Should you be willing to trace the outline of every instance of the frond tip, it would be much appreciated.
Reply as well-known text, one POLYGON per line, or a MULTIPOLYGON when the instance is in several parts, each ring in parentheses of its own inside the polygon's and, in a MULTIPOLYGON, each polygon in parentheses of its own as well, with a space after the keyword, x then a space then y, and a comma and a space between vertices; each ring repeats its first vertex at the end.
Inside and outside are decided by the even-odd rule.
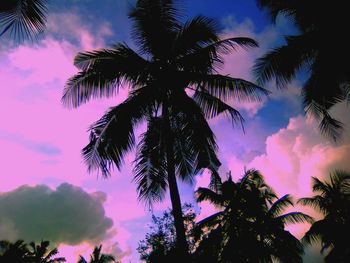
POLYGON ((40 33, 44 31, 46 27, 46 14, 48 10, 46 0, 2 0, 0 7, 0 37, 5 34, 9 34, 17 41, 22 41, 25 39, 31 39, 36 37, 40 33))

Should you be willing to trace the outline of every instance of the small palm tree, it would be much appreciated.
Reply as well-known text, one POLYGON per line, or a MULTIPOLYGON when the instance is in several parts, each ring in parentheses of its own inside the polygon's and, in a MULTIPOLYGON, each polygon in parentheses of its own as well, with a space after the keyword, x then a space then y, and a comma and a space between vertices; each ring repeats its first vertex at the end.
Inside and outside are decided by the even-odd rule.
POLYGON ((26 263, 30 263, 28 256, 29 255, 29 251, 27 247, 27 245, 23 240, 19 240, 14 243, 7 241, 0 241, 0 262, 11 262, 26 263))
POLYGON ((82 256, 80 256, 78 263, 106 263, 117 262, 114 256, 108 254, 104 254, 100 251, 102 251, 102 245, 95 247, 92 254, 90 256, 90 260, 88 261, 82 256))
POLYGON ((227 181, 223 182, 220 191, 216 191, 206 188, 199 188, 196 192, 198 202, 207 200, 223 210, 199 222, 199 225, 207 228, 207 233, 203 238, 197 249, 196 253, 199 258, 206 258, 211 256, 207 253, 212 253, 212 262, 272 262, 276 259, 285 262, 302 262, 302 257, 303 249, 301 243, 290 232, 285 230, 286 224, 300 222, 312 222, 312 218, 300 212, 294 212, 283 214, 284 209, 293 204, 291 197, 287 195, 279 199, 276 196, 274 192, 265 182, 261 174, 256 170, 248 170, 238 183, 234 183, 230 175, 227 181))
POLYGON ((223 62, 223 56, 239 47, 254 47, 258 44, 252 39, 243 37, 219 39, 219 27, 215 21, 206 17, 198 16, 184 23, 179 10, 172 0, 139 0, 129 15, 133 23, 132 37, 137 47, 136 52, 124 43, 118 43, 110 48, 81 53, 76 56, 74 64, 82 70, 67 82, 62 101, 67 106, 77 107, 93 98, 114 96, 121 87, 129 87, 129 97, 122 103, 106 112, 104 116, 91 127, 90 142, 82 151, 89 170, 101 170, 104 176, 109 176, 113 166, 120 168, 126 153, 137 148, 134 173, 140 199, 151 202, 163 200, 165 191, 169 190, 173 211, 177 242, 177 246, 183 257, 188 257, 188 246, 186 240, 181 208, 181 201, 177 184, 178 179, 190 182, 198 171, 204 168, 216 169, 220 164, 216 154, 217 147, 214 135, 206 119, 214 117, 222 113, 226 114, 235 122, 241 123, 242 119, 240 113, 229 105, 228 101, 232 98, 251 100, 258 100, 267 91, 247 81, 217 74, 223 62), (147 129, 137 146, 134 131, 141 122, 147 122, 147 129))
POLYGON ((320 128, 323 133, 329 135, 334 139, 338 138, 342 129, 342 123, 332 117, 329 111, 335 104, 348 100, 350 81, 350 71, 348 65, 350 54, 348 47, 350 44, 349 38, 345 37, 343 32, 347 32, 348 28, 348 13, 347 2, 337 0, 330 5, 328 1, 307 0, 309 1, 297 0, 291 1, 269 0, 258 0, 259 5, 268 10, 274 21, 278 15, 285 15, 292 19, 292 20, 299 30, 297 35, 285 37, 285 44, 276 48, 269 52, 261 58, 257 60, 254 70, 257 77, 258 83, 262 84, 272 79, 276 80, 277 87, 282 88, 293 79, 299 71, 304 69, 309 73, 302 92, 305 110, 320 121, 320 128), (325 17, 332 17, 332 19, 325 19, 325 17), (339 38, 332 37, 329 35, 338 36, 339 38))
POLYGON ((335 171, 330 177, 328 181, 322 181, 317 178, 313 177, 313 190, 316 194, 315 196, 301 199, 299 201, 301 204, 313 207, 324 216, 324 218, 314 223, 303 238, 304 243, 311 244, 320 241, 322 242, 322 248, 321 252, 327 252, 325 259, 325 261, 330 263, 341 262, 347 262, 350 257, 349 239, 350 233, 350 173, 342 171, 335 171))
POLYGON ((4 35, 5 33, 9 33, 15 40, 21 40, 35 37, 39 33, 44 31, 46 24, 47 2, 46 0, 2 0, 0 4, 0 37, 4 35))
POLYGON ((38 245, 37 245, 33 242, 32 241, 29 245, 31 249, 29 252, 30 256, 30 262, 35 263, 55 263, 66 262, 65 258, 62 257, 54 258, 58 253, 58 249, 56 248, 55 248, 51 250, 48 249, 51 242, 47 241, 40 241, 42 242, 38 245))

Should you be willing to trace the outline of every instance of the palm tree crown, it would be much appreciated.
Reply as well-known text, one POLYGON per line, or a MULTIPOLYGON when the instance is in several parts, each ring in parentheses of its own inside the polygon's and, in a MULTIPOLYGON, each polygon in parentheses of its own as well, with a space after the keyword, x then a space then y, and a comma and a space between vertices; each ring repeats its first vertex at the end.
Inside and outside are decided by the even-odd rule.
POLYGON ((114 256, 108 254, 104 254, 100 251, 102 251, 102 245, 95 247, 92 254, 90 255, 90 259, 89 261, 85 260, 85 258, 81 256, 78 262, 79 263, 108 263, 117 262, 114 256))
POLYGON ((190 182, 197 171, 203 168, 216 169, 220 164, 216 154, 217 147, 214 135, 206 120, 225 112, 235 123, 243 121, 240 113, 227 103, 232 98, 258 100, 266 91, 250 82, 244 80, 221 75, 217 73, 223 63, 222 55, 230 52, 238 47, 254 47, 258 44, 250 38, 238 37, 221 40, 218 36, 219 28, 215 21, 206 17, 198 16, 186 22, 181 21, 181 13, 172 0, 139 0, 129 16, 133 23, 132 37, 138 49, 133 51, 126 43, 117 43, 110 48, 77 54, 75 64, 81 71, 68 81, 62 99, 64 104, 69 107, 77 107, 93 98, 111 96, 118 92, 119 88, 127 85, 129 89, 129 97, 122 103, 108 110, 103 117, 91 127, 90 142, 83 150, 83 155, 90 171, 96 169, 100 170, 104 176, 108 176, 112 167, 121 168, 125 154, 136 147, 137 152, 134 171, 140 199, 151 201, 160 201, 169 187, 177 235, 181 243, 186 243, 185 238, 180 198, 175 177, 190 182), (138 124, 147 121, 147 128, 137 145, 134 131, 138 124))
POLYGON ((285 37, 285 44, 272 50, 257 61, 254 69, 258 80, 260 84, 272 79, 276 79, 277 87, 283 88, 293 79, 300 70, 305 69, 308 73, 308 78, 303 87, 302 93, 305 110, 320 121, 320 128, 323 133, 330 136, 334 139, 339 138, 342 128, 342 123, 332 117, 329 111, 334 105, 348 99, 350 79, 350 71, 347 65, 350 58, 350 53, 348 47, 350 43, 349 38, 342 36, 348 31, 347 24, 348 9, 345 1, 337 0, 331 4, 325 1, 310 0, 306 1, 299 0, 291 1, 269 0, 258 0, 258 3, 269 11, 272 18, 274 19, 281 14, 290 17, 300 31, 299 35, 285 37), (332 17, 332 19, 324 19, 327 17, 332 17))
POLYGON ((283 213, 288 206, 293 205, 291 197, 288 194, 279 199, 274 192, 265 182, 259 171, 255 170, 248 170, 244 175, 237 183, 233 181, 231 176, 221 184, 221 190, 217 191, 206 188, 199 188, 196 192, 197 200, 200 201, 208 200, 222 210, 198 223, 207 229, 207 234, 202 237, 202 241, 197 249, 196 253, 199 258, 205 258, 209 257, 208 253, 212 254, 212 262, 274 262, 276 259, 283 262, 302 262, 303 249, 301 243, 289 232, 285 230, 285 225, 289 223, 304 222, 312 222, 312 218, 300 212, 283 213))
POLYGON ((37 245, 33 242, 32 241, 29 245, 31 249, 30 251, 29 249, 30 258, 30 262, 35 263, 55 263, 66 262, 65 258, 61 257, 55 258, 53 257, 58 254, 58 250, 59 249, 55 248, 51 250, 48 249, 51 242, 47 241, 40 241, 42 242, 38 245, 37 245))
POLYGON ((312 197, 299 199, 299 203, 312 207, 319 211, 324 217, 324 218, 314 223, 305 235, 303 239, 305 243, 311 244, 320 240, 322 243, 322 252, 327 252, 326 259, 325 257, 326 262, 346 262, 350 256, 350 250, 348 245, 348 241, 350 233, 350 174, 343 171, 337 171, 330 175, 330 179, 327 181, 322 181, 314 177, 313 180, 313 191, 318 194, 312 197))

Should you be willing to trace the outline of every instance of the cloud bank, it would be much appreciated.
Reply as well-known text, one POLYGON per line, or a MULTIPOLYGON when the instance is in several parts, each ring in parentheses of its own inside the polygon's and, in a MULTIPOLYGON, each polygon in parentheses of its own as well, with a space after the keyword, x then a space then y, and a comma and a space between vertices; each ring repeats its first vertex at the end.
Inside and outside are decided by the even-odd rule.
POLYGON ((99 242, 109 237, 111 234, 113 223, 112 219, 106 217, 103 205, 107 196, 103 192, 87 193, 81 188, 66 183, 60 185, 54 190, 44 185, 40 185, 32 187, 28 186, 22 186, 10 192, 0 193, 0 239, 4 239, 13 240, 22 239, 28 242, 32 241, 49 240, 55 244, 62 244, 76 245, 82 242, 99 242))

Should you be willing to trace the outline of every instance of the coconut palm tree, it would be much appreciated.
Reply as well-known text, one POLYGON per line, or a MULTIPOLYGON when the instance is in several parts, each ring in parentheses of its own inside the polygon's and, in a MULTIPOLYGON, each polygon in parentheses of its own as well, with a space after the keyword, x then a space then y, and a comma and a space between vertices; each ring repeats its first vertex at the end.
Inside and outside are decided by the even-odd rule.
POLYGON ((222 210, 198 223, 206 229, 207 233, 202 239, 195 254, 200 259, 212 256, 212 262, 274 262, 276 259, 282 262, 302 262, 303 247, 297 238, 294 237, 290 232, 285 230, 286 224, 300 222, 312 222, 312 218, 300 212, 292 212, 283 214, 283 212, 288 206, 293 205, 291 197, 286 195, 278 199, 273 190, 265 183, 261 174, 255 170, 247 170, 242 179, 235 183, 230 175, 227 181, 222 183, 222 189, 219 193, 208 188, 199 188, 196 192, 198 202, 207 200, 222 210))
POLYGON ((297 35, 285 37, 285 44, 273 49, 257 61, 254 69, 259 85, 275 78, 278 89, 284 87, 295 78, 296 74, 302 70, 306 70, 308 76, 302 91, 304 107, 307 112, 320 121, 320 128, 323 133, 330 136, 334 139, 338 138, 342 129, 342 123, 332 117, 329 111, 335 104, 345 101, 349 98, 350 76, 350 70, 347 65, 350 58, 350 53, 348 49, 350 41, 344 34, 348 31, 348 10, 345 1, 337 0, 331 4, 324 1, 311 0, 307 1, 299 0, 291 1, 269 0, 258 0, 258 3, 264 8, 268 10, 273 20, 279 15, 284 15, 292 19, 292 20, 299 30, 297 35), (338 42, 331 36, 339 36, 338 42), (327 17, 332 17, 332 19, 324 19, 327 17))
POLYGON ((78 263, 106 263, 117 262, 114 256, 106 254, 101 253, 102 247, 102 245, 95 247, 92 254, 90 256, 90 261, 85 260, 84 257, 80 256, 78 263))
POLYGON ((46 22, 47 4, 47 0, 2 0, 0 4, 0 37, 4 35, 5 33, 9 33, 15 40, 21 40, 34 37, 45 29, 46 22))
POLYGON ((28 257, 29 253, 27 246, 27 245, 23 240, 19 240, 13 243, 8 241, 0 241, 0 262, 13 262, 24 263, 28 263, 30 262, 28 257))
POLYGON ((181 202, 177 184, 177 178, 190 182, 195 174, 202 168, 216 169, 220 164, 216 154, 217 147, 214 135, 206 119, 225 113, 235 122, 241 123, 242 118, 238 111, 227 103, 232 98, 257 100, 267 92, 250 82, 217 73, 223 63, 222 55, 230 52, 238 47, 254 47, 258 44, 252 39, 243 37, 219 39, 219 28, 215 21, 206 17, 198 16, 186 22, 181 22, 181 13, 172 0, 139 0, 129 15, 133 23, 132 37, 137 47, 136 51, 123 42, 108 48, 78 54, 75 59, 75 64, 81 71, 68 81, 62 99, 65 106, 77 107, 93 98, 114 96, 121 87, 129 87, 129 96, 124 102, 108 110, 102 118, 91 126, 90 142, 83 150, 83 155, 90 171, 98 169, 105 176, 109 176, 112 167, 121 168, 125 154, 137 147, 134 174, 140 199, 146 200, 150 202, 163 200, 165 191, 169 188, 174 217, 178 247, 182 254, 187 254, 188 248, 186 241, 181 208, 181 202), (147 122, 146 131, 137 145, 134 131, 139 123, 147 122))
POLYGON ((55 248, 51 250, 48 249, 51 242, 47 241, 40 241, 42 242, 38 245, 37 245, 33 242, 32 241, 29 245, 31 249, 29 253, 30 255, 30 262, 35 263, 55 263, 66 262, 65 258, 61 257, 54 258, 54 256, 58 254, 58 250, 59 249, 55 248))
POLYGON ((311 244, 320 241, 322 242, 322 248, 321 253, 326 252, 325 262, 347 262, 350 256, 349 240, 350 232, 350 173, 342 171, 336 171, 330 175, 329 180, 322 181, 317 178, 313 177, 313 191, 317 194, 312 197, 303 198, 298 201, 302 204, 313 207, 324 216, 324 218, 314 223, 305 235, 303 239, 304 243, 311 244))

